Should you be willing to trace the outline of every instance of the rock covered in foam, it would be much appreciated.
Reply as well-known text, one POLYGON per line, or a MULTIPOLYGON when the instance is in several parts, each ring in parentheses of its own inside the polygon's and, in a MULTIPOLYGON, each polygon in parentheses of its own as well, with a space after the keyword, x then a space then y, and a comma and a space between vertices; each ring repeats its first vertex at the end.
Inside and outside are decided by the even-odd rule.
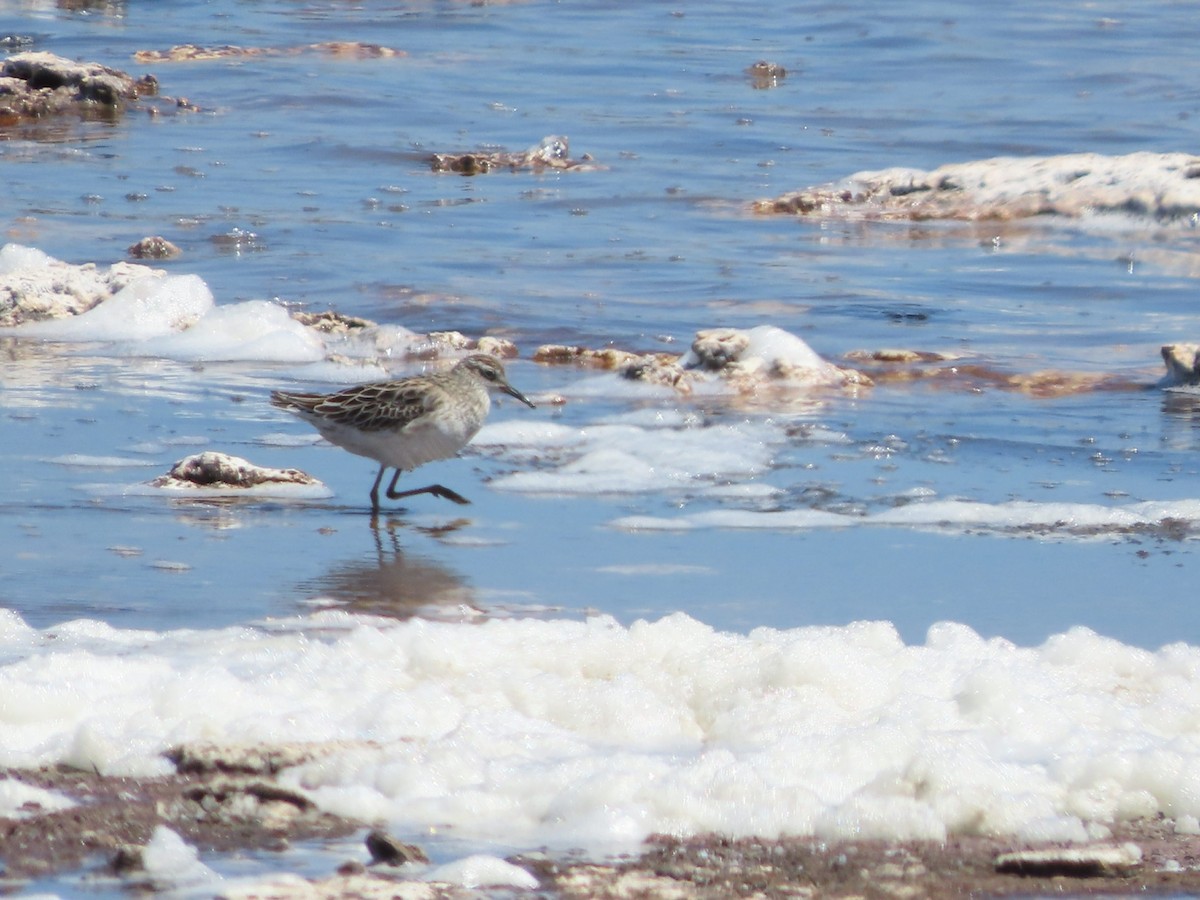
POLYGON ((293 485, 312 486, 322 484, 317 479, 297 469, 280 469, 258 466, 244 459, 215 451, 205 451, 184 458, 176 462, 168 473, 153 480, 150 486, 172 490, 246 490, 264 485, 293 485))
POLYGON ((105 268, 92 264, 75 265, 55 259, 35 249, 7 243, 0 251, 0 327, 11 327, 29 323, 77 316, 90 310, 119 293, 135 281, 148 276, 161 276, 163 272, 138 264, 119 262, 105 268))
POLYGON ((870 379, 855 370, 837 366, 823 359, 800 338, 775 326, 763 325, 745 331, 729 328, 712 329, 698 332, 689 352, 679 362, 683 368, 713 372, 741 387, 748 387, 765 380, 777 380, 816 386, 841 386, 870 385, 870 379))
POLYGON ((804 189, 753 203, 755 212, 825 216, 856 215, 886 219, 1009 220, 1049 214, 1076 218, 1095 212, 1115 212, 1156 219, 1188 219, 1200 209, 1200 156, 1187 153, 1138 152, 1122 156, 1082 153, 1042 157, 1001 157, 944 165, 932 170, 900 168, 858 172, 838 183, 804 189))
MULTIPOLYGON (((308 363, 330 362, 340 366, 378 365, 396 358, 436 359, 475 350, 508 359, 517 356, 516 346, 508 339, 490 336, 474 338, 452 331, 418 334, 400 325, 381 323, 332 311, 291 310, 277 301, 251 300, 217 306, 208 285, 197 275, 169 275, 163 270, 123 261, 104 268, 93 263, 73 264, 58 260, 34 248, 9 243, 0 250, 0 327, 21 327, 23 335, 65 341, 140 341, 142 352, 177 359, 232 360, 248 359, 308 363)), ((149 237, 129 248, 130 255, 172 255, 178 248, 161 238, 149 237)), ((383 377, 385 372, 373 372, 371 377, 383 377)))
POLYGON ((775 326, 763 325, 748 330, 717 328, 698 331, 688 352, 680 356, 663 353, 638 353, 612 348, 596 350, 563 345, 544 345, 533 355, 534 361, 552 364, 572 363, 613 370, 630 379, 669 386, 683 393, 690 393, 696 384, 717 380, 726 382, 742 393, 752 393, 761 387, 777 386, 846 387, 870 386, 872 379, 857 370, 838 366, 823 359, 800 338, 775 326))
POLYGON ((1178 386, 1191 386, 1200 385, 1200 343, 1177 343, 1162 346, 1160 351, 1168 373, 1160 383, 1162 387, 1178 386))

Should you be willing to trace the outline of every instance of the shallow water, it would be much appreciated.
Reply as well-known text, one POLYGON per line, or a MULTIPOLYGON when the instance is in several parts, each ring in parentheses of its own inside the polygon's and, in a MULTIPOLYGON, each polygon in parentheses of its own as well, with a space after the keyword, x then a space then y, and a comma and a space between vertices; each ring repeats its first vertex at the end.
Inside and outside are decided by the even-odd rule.
MULTIPOLYGON (((201 274, 221 304, 262 297, 430 330, 505 334, 527 355, 543 341, 681 351, 700 327, 769 323, 801 335, 829 359, 851 349, 897 346, 964 353, 1010 373, 1052 368, 1115 372, 1153 384, 1158 343, 1186 338, 1192 281, 1167 268, 1122 261, 1191 238, 1185 230, 1129 220, 1113 227, 826 223, 746 216, 746 201, 873 167, 923 165, 1001 154, 1186 147, 1169 136, 1190 116, 1187 53, 1166 68, 1162 40, 1185 46, 1191 19, 1168 5, 1152 21, 1070 6, 976 18, 932 3, 887 18, 846 6, 777 10, 768 23, 710 2, 686 10, 385 4, 228 7, 219 3, 163 9, 119 4, 75 14, 35 3, 10 9, 3 30, 36 36, 36 46, 159 75, 163 94, 186 97, 202 111, 65 128, 54 142, 6 141, 11 238, 71 261, 115 261, 137 237, 162 233, 186 251, 168 271, 201 274), (462 177, 429 173, 424 154, 490 146, 521 149, 557 131, 603 170, 462 177), (185 42, 295 49, 331 36, 405 49, 406 58, 345 60, 309 53, 142 66, 131 53, 185 42), (763 57, 789 69, 777 87, 757 90, 743 69, 763 57)), ((298 584, 321 584, 322 572, 374 565, 376 537, 356 514, 315 538, 326 517, 309 509, 176 509, 156 498, 123 498, 113 489, 153 476, 182 454, 209 446, 318 473, 356 511, 371 475, 370 464, 327 449, 260 449, 264 435, 304 431, 263 404, 268 387, 293 379, 286 366, 135 361, 120 346, 89 352, 34 350, 5 375, 14 472, 7 517, 21 551, 7 601, 37 623, 93 613, 130 624, 222 624, 291 605, 298 584), (129 465, 62 465, 53 460, 84 451, 129 465), (125 562, 99 543, 143 551, 125 562), (243 570, 229 591, 213 575, 243 570)), ((605 609, 626 617, 688 608, 727 628, 890 618, 914 639, 944 616, 1027 643, 1078 622, 1147 646, 1182 634, 1161 604, 1186 584, 1190 543, 1117 539, 1098 546, 904 532, 622 534, 605 526, 617 518, 705 507, 685 489, 603 498, 586 481, 564 498, 473 495, 471 534, 521 532, 500 550, 452 545, 405 526, 405 553, 428 557, 475 591, 553 607, 605 609), (632 583, 601 571, 634 565, 685 566, 698 558, 705 571, 632 583), (1133 596, 1164 613, 1148 617, 1129 608, 1133 596), (1029 572, 1030 587, 988 575, 1029 572), (751 584, 738 561, 755 558, 751 584)), ((844 435, 850 452, 769 433, 773 456, 753 478, 785 489, 785 510, 824 494, 861 509, 916 489, 990 502, 1186 498, 1194 412, 1152 390, 1042 401, 1000 392, 886 385, 858 397, 823 396, 801 412, 757 410, 752 418, 797 421, 844 435)), ((667 394, 638 397, 605 388, 535 416, 583 426, 634 407, 741 416, 667 394)), ((584 373, 515 364, 512 377, 527 391, 569 395, 584 373)), ((429 473, 461 483, 475 474, 461 462, 429 473)), ((414 516, 451 516, 425 502, 414 516)))
POLYGON ((521 349, 508 374, 540 407, 499 406, 472 453, 421 471, 472 498, 464 512, 425 497, 373 524, 365 505, 373 464, 313 441, 304 425, 267 406, 271 387, 354 378, 244 350, 164 358, 131 342, 50 344, 16 338, 2 347, 0 537, 7 547, 0 601, 38 629, 81 617, 133 629, 217 628, 329 606, 393 615, 578 617, 599 610, 627 623, 680 610, 722 631, 888 620, 912 644, 944 619, 1030 647, 1078 624, 1141 648, 1199 639, 1200 615, 1192 601, 1197 549, 1182 505, 1195 498, 1200 411, 1194 396, 1157 391, 1159 345, 1194 339, 1193 224, 1118 216, 1012 223, 879 223, 750 216, 748 201, 893 165, 924 167, 1000 155, 1183 150, 1195 145, 1198 22, 1188 5, 1049 4, 1034 11, 919 2, 886 14, 869 4, 790 5, 754 15, 723 1, 669 5, 214 2, 110 3, 75 12, 37 1, 0 5, 0 32, 32 36, 34 47, 158 76, 164 95, 187 98, 200 110, 8 132, 0 143, 7 239, 76 263, 117 261, 137 238, 159 233, 185 251, 166 271, 202 276, 221 307, 262 298, 410 327, 507 336, 521 349), (824 357, 894 346, 964 354, 991 372, 1111 372, 1133 387, 1043 399, 981 383, 887 383, 852 395, 829 391, 754 405, 626 385, 612 375, 527 361, 543 342, 684 352, 698 328, 766 324, 800 335, 824 357), (317 474, 332 490, 329 500, 208 503, 171 499, 139 487, 184 454, 208 448, 317 474), (572 157, 592 156, 595 171, 497 173, 471 178, 430 172, 428 153, 533 146, 550 133, 570 136, 572 157), (335 59, 310 51, 204 62, 137 64, 131 54, 187 42, 297 49, 321 40, 364 40, 407 51, 400 59, 335 59), (888 516, 913 504, 959 498, 989 505, 981 520, 908 523, 888 516), (1105 529, 1105 511, 1161 500, 1180 527, 1105 529), (779 85, 759 90, 743 70, 760 58, 788 68, 779 85), (1015 515, 1011 503, 1060 504, 1064 527, 1015 515), (601 471, 604 452, 623 451, 623 464, 601 471), (843 518, 796 521, 806 510, 843 518), (573 435, 551 442, 546 424, 573 435))

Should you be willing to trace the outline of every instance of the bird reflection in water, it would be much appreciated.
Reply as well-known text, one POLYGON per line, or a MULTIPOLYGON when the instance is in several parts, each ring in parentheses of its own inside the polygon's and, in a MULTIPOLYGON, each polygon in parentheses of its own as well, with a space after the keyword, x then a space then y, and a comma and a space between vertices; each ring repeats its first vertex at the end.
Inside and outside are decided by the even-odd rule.
MULTIPOLYGON (((379 516, 372 516, 371 529, 375 544, 375 557, 350 560, 334 568, 328 573, 299 586, 304 593, 316 596, 315 607, 402 619, 418 616, 443 619, 473 618, 483 613, 475 604, 475 593, 457 573, 437 562, 421 555, 403 552, 397 530, 414 527, 400 519, 388 517, 381 522, 379 516)), ((456 519, 444 524, 420 530, 437 535, 448 534, 469 523, 468 519, 456 519)))

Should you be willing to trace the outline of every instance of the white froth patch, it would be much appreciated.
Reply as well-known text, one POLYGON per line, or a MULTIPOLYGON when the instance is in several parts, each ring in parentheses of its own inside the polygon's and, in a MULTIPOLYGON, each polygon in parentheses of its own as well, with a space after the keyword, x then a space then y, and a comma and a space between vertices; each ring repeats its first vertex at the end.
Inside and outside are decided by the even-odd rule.
MULTIPOLYGON (((818 381, 837 369, 826 361, 799 337, 775 326, 761 325, 741 332, 749 342, 737 357, 738 362, 744 361, 755 370, 786 370, 800 378, 805 373, 818 381)), ((680 363, 686 369, 701 367, 703 363, 694 349, 681 356, 680 363)))
POLYGON ((266 500, 312 501, 331 499, 334 495, 332 489, 316 478, 309 484, 269 481, 250 486, 193 485, 178 483, 156 485, 149 483, 127 484, 94 484, 80 486, 90 495, 100 497, 152 497, 166 495, 171 497, 191 499, 219 499, 238 498, 266 500))
POLYGON ((153 885, 160 890, 198 889, 203 886, 214 886, 224 879, 200 860, 198 850, 184 841, 179 835, 167 827, 159 825, 142 852, 142 860, 145 873, 153 885))
POLYGON ((70 808, 76 805, 75 801, 63 794, 27 784, 12 778, 0 779, 0 818, 19 819, 70 808))
POLYGON ((325 343, 315 331, 300 324, 278 303, 266 301, 247 301, 240 303, 214 308, 189 328, 148 341, 139 348, 139 352, 176 359, 199 360, 243 360, 294 363, 307 363, 322 360, 326 353, 325 343))
POLYGON ((725 490, 735 483, 739 494, 763 492, 759 489, 746 489, 745 483, 769 471, 775 449, 784 437, 769 425, 748 420, 710 425, 697 421, 683 427, 646 428, 637 422, 615 421, 575 429, 552 423, 502 423, 484 428, 474 442, 483 446, 503 445, 510 456, 519 460, 532 454, 544 468, 521 471, 496 478, 491 484, 494 488, 533 494, 589 494, 634 493, 655 490, 685 490, 693 492, 725 490), (557 463, 553 469, 544 467, 547 462, 557 463))
MULTIPOLYGON (((292 317, 285 307, 274 301, 256 300, 217 306, 207 284, 197 275, 172 276, 157 270, 134 267, 146 273, 80 314, 13 326, 12 333, 63 341, 115 343, 126 353, 183 360, 280 362, 312 367, 313 380, 362 381, 388 377, 385 369, 365 361, 394 355, 399 358, 417 346, 429 343, 427 338, 400 326, 382 325, 342 334, 307 327, 292 317), (360 361, 360 365, 329 361, 334 356, 360 361)), ((92 268, 69 266, 35 249, 11 244, 0 247, 0 275, 59 267, 68 273, 92 268)))
POLYGON ((1200 816, 1200 649, 1178 643, 1150 653, 1076 627, 1032 649, 982 638, 964 625, 937 624, 922 645, 905 645, 889 622, 734 633, 717 631, 681 614, 625 627, 606 617, 579 621, 493 620, 474 623, 368 620, 334 612, 282 621, 274 627, 170 632, 127 631, 84 620, 41 631, 0 610, 0 767, 66 764, 113 774, 156 774, 170 770, 162 751, 184 742, 339 742, 313 761, 285 771, 282 780, 328 810, 411 832, 435 826, 461 837, 513 845, 602 846, 637 841, 654 832, 941 839, 952 833, 1005 834, 1031 840, 1081 840, 1103 834, 1105 823, 1161 813, 1190 823, 1200 816))
POLYGON ((108 299, 89 310, 76 316, 21 325, 16 330, 21 334, 58 340, 79 341, 144 341, 187 328, 212 310, 214 302, 207 285, 196 275, 172 276, 157 274, 139 278, 108 299))
POLYGON ((66 454, 47 459, 47 463, 74 468, 128 468, 152 466, 157 463, 153 460, 114 456, 96 456, 85 454, 66 454))
POLYGON ((810 509, 779 510, 766 512, 742 509, 718 509, 677 516, 626 516, 613 521, 614 527, 630 530, 680 531, 711 528, 797 530, 838 527, 874 526, 904 526, 945 530, 979 529, 1003 533, 1024 533, 1034 530, 1081 537, 1102 536, 1133 529, 1160 526, 1164 521, 1200 522, 1200 499, 1183 499, 1171 501, 1150 501, 1114 506, 1080 503, 1042 503, 1027 501, 1013 501, 997 504, 962 500, 933 500, 913 503, 865 515, 853 515, 810 509))
POLYGON ((706 575, 717 571, 709 566, 665 563, 648 563, 646 564, 614 565, 601 567, 596 570, 601 573, 634 576, 706 575))
POLYGON ((431 869, 422 876, 425 881, 458 885, 468 888, 493 887, 507 887, 532 890, 540 886, 537 878, 525 869, 494 856, 479 854, 466 857, 431 869))
POLYGON ((0 275, 6 275, 26 269, 37 269, 46 268, 57 262, 53 257, 38 249, 13 243, 9 243, 0 248, 0 275))

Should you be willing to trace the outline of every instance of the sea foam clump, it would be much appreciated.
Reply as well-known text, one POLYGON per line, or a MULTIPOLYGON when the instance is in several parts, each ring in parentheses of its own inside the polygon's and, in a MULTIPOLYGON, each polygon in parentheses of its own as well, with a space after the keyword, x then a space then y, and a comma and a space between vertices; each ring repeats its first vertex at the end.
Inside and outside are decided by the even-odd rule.
POLYGON ((660 832, 942 840, 952 834, 1014 835, 1027 840, 1081 840, 1106 836, 1108 823, 1144 816, 1200 816, 1200 649, 1179 644, 1148 653, 1078 627, 1031 649, 980 636, 964 625, 937 624, 922 645, 906 645, 889 622, 732 633, 715 630, 683 614, 623 626, 606 616, 580 621, 492 620, 477 624, 362 619, 341 613, 212 631, 129 632, 85 620, 37 632, 10 612, 0 612, 1 766, 70 765, 132 775, 168 772, 167 748, 205 741, 272 744, 326 741, 324 753, 284 769, 279 779, 330 812, 414 832, 436 825, 462 837, 520 845, 610 846, 660 832))
POLYGON ((10 328, 15 335, 68 342, 104 342, 118 345, 122 352, 140 356, 159 356, 178 360, 279 362, 318 366, 334 359, 357 375, 362 367, 345 365, 405 355, 430 348, 430 338, 400 327, 358 321, 358 327, 334 327, 339 316, 296 316, 277 301, 253 300, 217 306, 207 285, 198 275, 172 275, 145 266, 120 262, 104 270, 92 264, 74 265, 59 261, 36 249, 9 244, 0 249, 0 328, 10 328))

